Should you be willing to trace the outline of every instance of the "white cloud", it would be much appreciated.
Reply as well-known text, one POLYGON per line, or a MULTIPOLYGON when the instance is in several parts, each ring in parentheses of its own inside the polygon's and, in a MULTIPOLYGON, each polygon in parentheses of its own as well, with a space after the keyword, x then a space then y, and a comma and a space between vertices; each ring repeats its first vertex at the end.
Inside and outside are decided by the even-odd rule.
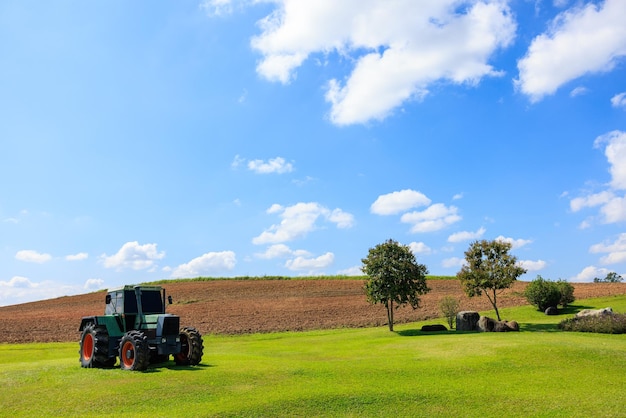
POLYGON ((417 254, 430 254, 433 250, 423 242, 412 242, 408 245, 412 253, 417 254))
POLYGON ((440 230, 462 219, 458 214, 458 209, 454 206, 447 207, 443 204, 437 203, 420 212, 411 212, 404 214, 401 218, 401 222, 412 224, 411 232, 416 233, 431 232, 440 230))
POLYGON ((339 209, 330 210, 314 202, 309 203, 298 203, 292 206, 286 207, 276 204, 272 205, 267 211, 268 214, 278 214, 281 219, 280 224, 274 224, 251 241, 255 244, 269 244, 280 243, 289 241, 306 236, 310 232, 316 229, 316 224, 319 218, 335 224, 339 228, 350 228, 354 223, 354 219, 352 215, 339 209))
POLYGON ((511 244, 511 249, 514 249, 522 247, 528 244, 532 243, 532 240, 518 239, 507 237, 501 235, 497 237, 496 236, 495 240, 509 243, 511 244))
POLYGON ((251 46, 263 55, 256 72, 268 80, 288 83, 294 79, 296 70, 311 54, 322 53, 328 58, 332 53, 355 60, 355 67, 345 81, 331 78, 327 85, 326 100, 331 104, 330 119, 334 124, 345 125, 383 119, 405 101, 423 98, 429 91, 430 85, 442 80, 458 83, 476 84, 482 77, 502 75, 487 62, 495 51, 510 44, 515 36, 516 24, 505 1, 442 0, 423 2, 409 2, 402 0, 343 0, 339 2, 331 0, 302 1, 298 0, 272 0, 278 8, 258 23, 262 33, 252 39, 251 46))
POLYGON ((341 270, 340 270, 336 273, 340 275, 351 276, 363 276, 364 274, 362 270, 361 271, 361 266, 354 266, 349 268, 341 270))
POLYGON ((543 269, 547 266, 547 262, 540 260, 532 261, 534 260, 522 260, 518 262, 520 266, 530 272, 531 271, 538 271, 543 269))
POLYGON ((229 14, 233 12, 233 0, 205 0, 200 3, 200 8, 204 9, 209 16, 220 16, 229 14))
POLYGON ((607 253, 607 255, 601 258, 600 262, 605 265, 622 263, 626 262, 626 233, 621 233, 614 242, 608 242, 592 245, 589 250, 592 253, 607 253))
POLYGON ((606 0, 601 4, 589 3, 583 7, 574 7, 558 15, 547 32, 536 37, 532 42, 525 56, 518 62, 519 78, 516 83, 522 93, 528 95, 533 102, 540 100, 546 95, 552 94, 562 85, 586 74, 611 71, 626 52, 626 32, 623 25, 626 20, 626 3, 622 0, 606 0))
POLYGON ((65 260, 70 261, 77 261, 84 260, 88 258, 88 253, 82 252, 80 253, 74 254, 65 256, 65 260))
POLYGON ((598 268, 594 266, 587 266, 579 273, 568 281, 577 282, 591 282, 595 278, 604 278, 609 272, 609 270, 605 268, 598 268))
POLYGON ((448 242, 455 243, 471 240, 477 239, 483 236, 486 231, 485 227, 481 227, 476 232, 464 231, 458 232, 453 234, 448 237, 448 242))
POLYGON ((86 281, 83 287, 83 288, 87 290, 98 290, 104 288, 104 281, 105 280, 101 279, 92 278, 87 280, 86 281))
POLYGON ((442 260, 441 266, 445 268, 460 268, 464 265, 465 261, 463 258, 456 257, 453 257, 442 260))
POLYGON ((0 287, 5 288, 27 288, 25 289, 37 287, 37 285, 30 281, 28 278, 20 276, 15 276, 7 282, 0 281, 0 287))
POLYGON ((40 253, 36 251, 32 250, 21 250, 16 253, 15 256, 16 259, 21 261, 41 264, 49 261, 53 258, 50 254, 44 253, 40 253))
POLYGON ((370 208, 371 213, 379 215, 390 215, 397 214, 416 207, 429 205, 432 201, 430 199, 420 192, 408 189, 398 191, 379 196, 370 208))
POLYGON ((612 177, 611 182, 611 186, 617 190, 626 190, 626 132, 615 130, 599 137, 595 139, 594 146, 598 148, 606 144, 605 151, 605 155, 610 165, 610 172, 612 177))
MULTIPOLYGON (((605 147, 605 155, 609 163, 609 170, 611 177, 608 189, 598 192, 575 198, 570 201, 570 207, 573 212, 577 212, 583 208, 590 207, 600 206, 601 219, 604 224, 616 223, 626 221, 626 196, 623 191, 626 190, 626 132, 615 130, 596 138, 594 142, 594 147, 597 148, 605 147)), ((592 224, 589 218, 581 226, 588 227, 592 224)))
POLYGON ((615 223, 619 222, 626 221, 626 196, 623 197, 616 197, 612 199, 608 202, 601 208, 601 212, 604 217, 604 223, 615 223))
POLYGON ((570 201, 570 209, 574 212, 580 211, 582 209, 588 207, 593 207, 605 204, 614 198, 614 194, 609 191, 604 191, 597 193, 575 198, 570 201))
POLYGON ((318 270, 326 268, 332 264, 334 260, 334 253, 328 252, 325 254, 315 258, 297 257, 295 259, 289 260, 285 263, 285 267, 293 271, 302 271, 306 270, 309 271, 318 270))
POLYGON ((58 297, 82 293, 85 291, 81 287, 68 285, 51 281, 36 282, 21 276, 14 276, 8 281, 0 281, 0 306, 19 304, 38 300, 49 299, 58 297))
POLYGON ((277 158, 269 159, 267 162, 259 159, 249 161, 247 165, 248 169, 258 174, 267 174, 274 173, 281 174, 288 173, 293 171, 293 167, 292 163, 288 163, 284 158, 280 157, 275 157, 277 158))
POLYGON ((611 98, 611 102, 612 106, 617 108, 621 107, 626 109, 626 92, 623 92, 616 95, 611 98))
POLYGON ((310 256, 310 252, 303 250, 294 250, 290 249, 287 245, 283 244, 275 244, 267 248, 265 252, 255 254, 256 258, 266 259, 285 258, 293 256, 304 256, 302 257, 310 256))
POLYGON ((351 228, 355 223, 353 215, 347 212, 345 212, 340 209, 334 209, 327 215, 327 219, 331 222, 336 224, 338 228, 342 229, 351 228))
POLYGON ((233 159, 233 160, 231 163, 231 168, 236 169, 241 165, 245 163, 246 160, 239 155, 237 154, 233 159))
POLYGON ((136 241, 125 243, 116 254, 109 256, 105 254, 99 257, 105 268, 115 268, 120 270, 129 268, 135 270, 141 270, 154 267, 156 261, 161 259, 165 256, 165 252, 157 252, 157 244, 154 243, 141 245, 136 241))
POLYGON ((588 93, 589 91, 590 90, 585 87, 580 86, 575 88, 570 92, 570 97, 576 97, 584 95, 588 93))
POLYGON ((228 270, 232 270, 236 264, 236 257, 234 251, 223 251, 221 252, 208 252, 199 257, 193 259, 187 263, 180 265, 174 269, 171 274, 172 277, 181 278, 188 278, 219 273, 228 270))

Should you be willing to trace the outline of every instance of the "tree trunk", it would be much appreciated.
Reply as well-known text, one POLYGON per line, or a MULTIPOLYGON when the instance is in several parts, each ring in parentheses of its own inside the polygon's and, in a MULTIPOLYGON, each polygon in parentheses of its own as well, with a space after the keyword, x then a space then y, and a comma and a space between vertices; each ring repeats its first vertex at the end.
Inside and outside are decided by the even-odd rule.
POLYGON ((499 311, 497 307, 497 296, 495 288, 493 291, 493 299, 492 304, 494 308, 497 318, 498 321, 501 321, 500 314, 499 316, 499 311))
POLYGON ((394 323, 393 315, 394 317, 393 310, 393 301, 392 301, 387 300, 386 303, 388 319, 388 323, 389 329, 392 333, 393 331, 393 321, 394 323))

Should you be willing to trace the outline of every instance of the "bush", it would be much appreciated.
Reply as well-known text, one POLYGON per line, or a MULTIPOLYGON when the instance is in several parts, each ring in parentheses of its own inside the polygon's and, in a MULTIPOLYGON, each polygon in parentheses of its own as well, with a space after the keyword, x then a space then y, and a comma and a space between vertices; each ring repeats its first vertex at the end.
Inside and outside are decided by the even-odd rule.
POLYGON ((536 306, 540 311, 544 311, 549 307, 553 306, 555 307, 561 303, 561 293, 557 284, 551 281, 543 279, 539 274, 536 279, 531 282, 526 288, 524 292, 524 295, 529 303, 536 306))
POLYGON ((563 307, 567 307, 571 303, 575 301, 574 293, 574 289, 573 285, 566 281, 561 279, 559 279, 556 284, 561 296, 560 297, 559 304, 563 307))
POLYGON ((611 334, 622 334, 626 333, 626 314, 613 314, 611 315, 587 316, 570 318, 560 322, 557 327, 565 331, 584 332, 611 334))
POLYGON ((439 307, 441 314, 447 319, 450 329, 455 329, 456 316, 458 312, 459 306, 459 301, 452 296, 446 296, 440 300, 439 307))

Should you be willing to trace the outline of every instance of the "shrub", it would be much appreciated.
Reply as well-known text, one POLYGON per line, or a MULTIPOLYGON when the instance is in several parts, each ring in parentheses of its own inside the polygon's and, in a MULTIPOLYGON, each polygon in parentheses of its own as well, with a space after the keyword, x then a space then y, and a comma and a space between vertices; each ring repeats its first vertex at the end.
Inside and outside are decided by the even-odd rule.
POLYGON ((442 298, 439 303, 439 308, 441 313, 447 320, 450 329, 455 329, 455 322, 459 307, 459 301, 452 296, 449 295, 442 298))
POLYGON ((558 324, 558 328, 565 331, 584 332, 611 334, 622 334, 626 333, 626 314, 614 314, 610 315, 588 316, 570 318, 562 321, 558 324))
POLYGON ((574 293, 574 289, 573 285, 566 281, 561 279, 559 279, 556 284, 561 296, 560 297, 559 304, 563 307, 567 307, 571 303, 575 301, 574 293))
POLYGON ((524 292, 524 295, 529 303, 536 306, 540 311, 544 311, 549 307, 553 306, 556 307, 561 302, 561 293, 556 283, 548 280, 543 279, 539 274, 536 279, 531 282, 526 288, 524 292))

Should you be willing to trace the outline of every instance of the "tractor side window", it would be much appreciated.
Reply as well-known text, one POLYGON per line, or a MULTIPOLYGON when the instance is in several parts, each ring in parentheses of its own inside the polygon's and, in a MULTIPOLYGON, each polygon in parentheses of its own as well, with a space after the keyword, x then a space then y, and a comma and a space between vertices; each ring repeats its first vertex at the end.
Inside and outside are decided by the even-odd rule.
POLYGON ((105 316, 106 315, 118 314, 123 313, 123 296, 122 292, 116 292, 109 295, 110 299, 107 296, 107 299, 110 302, 106 304, 105 312, 105 316))
POLYGON ((142 309, 144 313, 149 314, 159 313, 163 313, 163 308, 161 296, 161 293, 157 291, 146 291, 142 293, 142 309))

